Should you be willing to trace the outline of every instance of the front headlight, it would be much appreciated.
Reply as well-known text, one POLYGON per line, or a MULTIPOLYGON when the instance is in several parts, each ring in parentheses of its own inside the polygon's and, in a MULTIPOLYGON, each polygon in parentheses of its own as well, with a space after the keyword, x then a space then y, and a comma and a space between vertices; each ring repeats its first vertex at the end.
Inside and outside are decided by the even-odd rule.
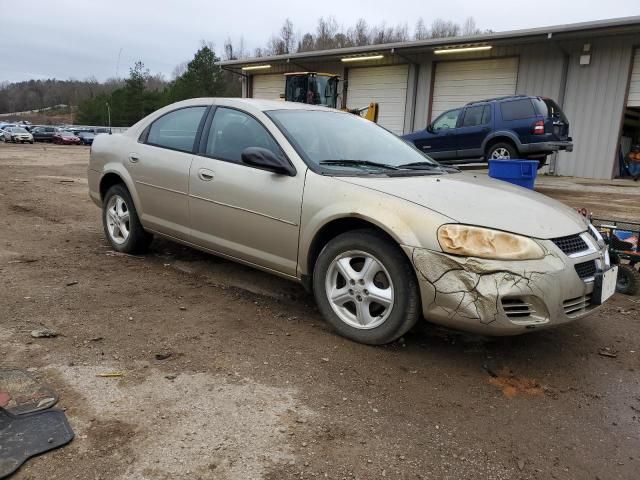
POLYGON ((527 260, 540 259, 544 257, 544 252, 540 246, 530 238, 505 232, 478 227, 456 224, 447 224, 440 227, 438 231, 438 240, 443 251, 450 254, 499 260, 527 260))

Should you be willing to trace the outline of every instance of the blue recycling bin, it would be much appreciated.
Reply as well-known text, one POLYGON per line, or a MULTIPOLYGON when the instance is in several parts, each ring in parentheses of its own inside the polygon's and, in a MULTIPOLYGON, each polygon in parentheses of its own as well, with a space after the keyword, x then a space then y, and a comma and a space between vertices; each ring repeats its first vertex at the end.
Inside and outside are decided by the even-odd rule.
POLYGON ((537 168, 540 163, 536 160, 525 160, 514 159, 510 160, 489 160, 489 176, 493 178, 498 179, 533 190, 537 174, 537 168))

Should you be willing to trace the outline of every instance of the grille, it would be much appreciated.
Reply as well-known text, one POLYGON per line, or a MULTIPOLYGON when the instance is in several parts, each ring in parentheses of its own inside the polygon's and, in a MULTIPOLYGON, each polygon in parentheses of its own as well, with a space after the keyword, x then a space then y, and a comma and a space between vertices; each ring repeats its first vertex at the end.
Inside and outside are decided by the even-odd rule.
POLYGON ((517 298, 503 298, 501 300, 502 306, 504 310, 507 317, 512 318, 520 318, 527 317, 535 313, 535 311, 531 304, 524 301, 524 300, 517 298))
POLYGON ((589 247, 583 239, 578 235, 570 235, 572 236, 561 237, 552 239, 553 243, 561 249, 565 254, 569 255, 583 251, 588 249, 589 247))
POLYGON ((594 276, 596 272, 596 264, 594 259, 589 261, 577 264, 574 266, 576 271, 578 275, 581 279, 589 278, 594 276))
POLYGON ((563 301, 563 307, 564 311, 567 316, 571 316, 574 314, 585 311, 591 307, 591 295, 589 294, 583 296, 570 299, 563 301))

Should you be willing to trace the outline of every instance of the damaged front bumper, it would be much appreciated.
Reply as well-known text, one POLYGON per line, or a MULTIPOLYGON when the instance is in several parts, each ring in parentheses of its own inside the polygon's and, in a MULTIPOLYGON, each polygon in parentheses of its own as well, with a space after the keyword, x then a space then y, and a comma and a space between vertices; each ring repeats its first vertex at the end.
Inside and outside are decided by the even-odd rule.
POLYGON ((420 248, 404 246, 405 251, 412 260, 420 286, 423 314, 428 321, 452 328, 489 335, 514 335, 537 329, 560 325, 587 316, 598 308, 590 301, 594 287, 594 276, 585 275, 583 265, 591 265, 597 270, 608 269, 608 257, 603 249, 594 249, 580 256, 567 256, 550 241, 539 241, 545 252, 544 258, 537 260, 515 261, 504 261, 455 256, 420 248))

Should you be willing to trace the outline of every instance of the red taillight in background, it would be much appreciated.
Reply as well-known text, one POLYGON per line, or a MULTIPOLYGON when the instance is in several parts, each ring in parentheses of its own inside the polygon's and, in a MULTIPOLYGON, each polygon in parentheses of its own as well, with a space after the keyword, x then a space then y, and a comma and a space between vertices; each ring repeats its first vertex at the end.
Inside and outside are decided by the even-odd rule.
POLYGON ((540 135, 545 133, 545 128, 544 121, 540 120, 535 122, 533 128, 533 134, 536 135, 540 135))

